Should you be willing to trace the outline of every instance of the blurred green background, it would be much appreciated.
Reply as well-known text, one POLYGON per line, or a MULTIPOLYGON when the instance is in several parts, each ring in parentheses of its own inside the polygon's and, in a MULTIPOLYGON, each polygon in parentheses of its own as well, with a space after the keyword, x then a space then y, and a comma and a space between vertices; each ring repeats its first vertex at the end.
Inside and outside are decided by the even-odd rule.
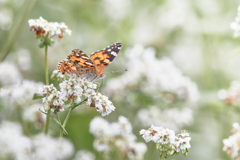
MULTIPOLYGON (((107 72, 126 69, 123 65, 124 53, 127 48, 131 48, 138 43, 145 47, 153 47, 156 51, 156 56, 159 60, 164 57, 169 57, 182 72, 197 84, 200 95, 199 101, 193 103, 183 102, 177 102, 173 104, 165 104, 161 101, 157 103, 141 92, 139 84, 135 89, 127 88, 120 94, 125 94, 125 98, 129 95, 133 95, 138 98, 132 103, 124 99, 109 98, 116 108, 114 112, 104 118, 110 121, 116 121, 119 114, 127 117, 133 125, 133 131, 137 136, 139 141, 144 141, 139 135, 139 131, 142 127, 136 120, 137 110, 153 105, 163 108, 169 107, 174 108, 189 106, 193 109, 193 122, 181 129, 187 129, 192 137, 190 153, 185 159, 181 154, 168 159, 221 160, 230 158, 222 149, 223 145, 222 140, 229 137, 231 133, 232 123, 240 121, 238 107, 228 106, 217 98, 218 89, 228 88, 232 80, 239 80, 240 57, 239 52, 239 38, 233 38, 233 32, 229 26, 237 14, 237 8, 240 2, 236 0, 231 1, 227 0, 122 0, 115 1, 107 0, 81 0, 77 1, 71 0, 67 1, 61 0, 0 0, 0 49, 1 61, 9 61, 16 62, 16 53, 21 49, 26 49, 30 53, 31 61, 31 66, 29 70, 22 73, 25 79, 44 82, 44 49, 38 48, 39 42, 35 37, 35 32, 29 32, 28 19, 36 19, 41 16, 48 21, 57 22, 64 22, 72 32, 72 36, 64 36, 61 41, 55 40, 55 44, 49 50, 49 73, 56 69, 58 62, 65 58, 73 49, 78 48, 89 54, 116 42, 122 42, 122 48, 118 56, 106 71, 107 72), (1 14, 10 19, 1 21, 1 14)), ((70 118, 66 128, 69 134, 66 138, 72 141, 76 150, 85 149, 95 152, 98 160, 102 158, 100 154, 94 151, 93 146, 94 137, 89 132, 89 123, 94 117, 100 115, 93 109, 85 106, 74 111, 70 118)), ((153 143, 149 143, 145 159, 158 159, 158 154, 153 143)), ((121 72, 114 74, 107 74, 99 91, 105 95, 107 80, 125 73, 121 72)), ((58 126, 52 121, 50 127, 50 135, 58 136, 58 126)), ((52 79, 49 83, 56 83, 52 79)), ((61 114, 64 118, 66 112, 61 114)))

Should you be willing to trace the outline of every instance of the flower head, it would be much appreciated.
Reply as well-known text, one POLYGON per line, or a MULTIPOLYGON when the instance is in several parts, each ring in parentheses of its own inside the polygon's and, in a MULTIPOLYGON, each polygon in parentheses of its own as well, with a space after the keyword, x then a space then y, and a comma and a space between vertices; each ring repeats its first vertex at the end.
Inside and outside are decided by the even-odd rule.
POLYGON ((186 130, 181 131, 181 133, 176 136, 174 131, 167 128, 168 129, 165 129, 161 127, 157 127, 153 125, 147 130, 144 129, 140 130, 140 133, 146 142, 153 141, 155 144, 156 142, 156 147, 160 154, 160 156, 164 156, 166 158, 174 155, 179 153, 181 151, 185 157, 188 153, 189 152, 190 144, 191 137, 189 137, 189 132, 188 134, 186 130))
POLYGON ((120 116, 117 122, 110 123, 103 119, 104 118, 97 117, 92 120, 90 124, 90 131, 95 137, 94 143, 94 147, 98 152, 102 152, 108 155, 108 154, 112 153, 117 150, 117 151, 121 153, 121 157, 122 156, 129 159, 139 159, 143 158, 143 156, 147 149, 146 145, 144 143, 140 143, 136 142, 136 137, 132 132, 132 127, 130 123, 126 117, 120 116))
POLYGON ((60 23, 56 22, 49 22, 41 17, 38 18, 40 19, 29 19, 28 22, 30 27, 30 31, 35 31, 37 36, 43 35, 45 36, 49 36, 51 37, 57 34, 60 41, 62 39, 64 34, 68 35, 72 35, 71 34, 72 31, 68 29, 68 26, 63 22, 60 23))

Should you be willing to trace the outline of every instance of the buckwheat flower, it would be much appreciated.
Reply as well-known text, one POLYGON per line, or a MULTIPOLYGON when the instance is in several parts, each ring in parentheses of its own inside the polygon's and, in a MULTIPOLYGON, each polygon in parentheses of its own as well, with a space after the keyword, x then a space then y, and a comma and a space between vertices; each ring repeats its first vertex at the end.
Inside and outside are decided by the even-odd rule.
POLYGON ((20 124, 12 122, 6 121, 2 121, 0 125, 0 134, 1 132, 0 141, 0 155, 1 157, 5 157, 5 159, 13 159, 18 160, 29 159, 31 152, 31 140, 27 137, 24 136, 20 124))
POLYGON ((159 152, 160 156, 160 160, 162 156, 166 158, 174 155, 179 153, 181 150, 181 153, 185 156, 187 156, 188 152, 189 152, 190 144, 191 137, 189 137, 189 132, 188 134, 185 130, 176 136, 174 131, 169 129, 165 129, 161 127, 157 127, 152 125, 148 130, 143 130, 145 129, 140 130, 140 133, 146 142, 153 141, 155 144, 156 142, 156 148, 159 152))
POLYGON ((223 142, 224 146, 223 147, 223 151, 227 151, 225 152, 234 159, 238 159, 240 155, 239 156, 240 144, 240 136, 239 123, 233 123, 233 127, 232 132, 233 133, 228 139, 224 139, 223 142))
POLYGON ((81 150, 77 151, 77 152, 73 160, 95 160, 95 156, 96 157, 92 152, 85 150, 81 150))
POLYGON ((43 110, 43 105, 40 103, 36 103, 24 109, 23 116, 24 120, 29 121, 27 122, 32 122, 34 123, 36 128, 42 128, 45 122, 45 119, 46 115, 41 113, 39 110, 39 109, 43 110))
POLYGON ((15 63, 7 62, 4 62, 0 63, 0 84, 1 86, 6 85, 11 85, 16 84, 21 82, 22 78, 22 76, 16 65, 13 64, 15 63))
POLYGON ((111 127, 109 123, 104 119, 100 117, 96 117, 90 122, 90 126, 89 130, 91 134, 92 133, 95 137, 99 137, 103 135, 111 136, 112 135, 112 131, 110 127, 111 127))
POLYGON ((32 138, 32 147, 33 149, 32 158, 38 160, 47 160, 52 159, 50 160, 66 159, 71 157, 74 151, 72 143, 71 143, 66 139, 61 139, 61 141, 59 141, 59 139, 52 138, 52 137, 41 134, 40 134, 38 135, 37 135, 32 138))
POLYGON ((33 103, 32 99, 35 92, 36 93, 38 92, 38 88, 43 86, 43 83, 39 82, 36 82, 27 80, 23 80, 22 83, 16 85, 8 86, 5 87, 0 89, 0 97, 3 98, 3 101, 7 101, 7 102, 12 104, 13 105, 24 106, 26 107, 32 104, 33 103))
POLYGON ((120 153, 122 157, 125 157, 129 159, 142 159, 147 149, 146 145, 144 143, 140 143, 136 142, 136 137, 132 132, 132 127, 130 123, 126 117, 120 116, 117 122, 110 123, 103 119, 104 118, 97 117, 92 120, 90 124, 90 133, 92 133, 95 137, 94 144, 93 144, 95 149, 99 152, 101 152, 105 154, 105 155, 109 155, 115 153, 115 152, 120 153))
POLYGON ((193 113, 192 109, 188 108, 179 109, 175 108, 166 109, 162 110, 159 107, 155 106, 151 106, 151 107, 144 109, 140 109, 137 114, 137 118, 140 123, 145 127, 149 126, 152 124, 158 126, 167 127, 171 128, 175 130, 179 130, 185 125, 191 124, 193 121, 193 113))
POLYGON ((229 88, 227 89, 222 89, 218 91, 218 95, 217 93, 219 99, 224 101, 225 102, 235 106, 238 106, 240 103, 240 82, 238 81, 232 81, 229 88))
POLYGON ((62 93, 58 91, 57 90, 53 85, 53 84, 49 85, 46 85, 39 89, 40 95, 41 93, 44 97, 43 99, 42 97, 43 106, 45 111, 46 111, 50 108, 52 112, 54 112, 55 113, 60 111, 60 112, 64 111, 64 109, 62 105, 64 104, 63 100, 62 99, 61 93, 62 95, 62 93))
POLYGON ((240 35, 240 6, 238 6, 237 17, 235 17, 235 21, 230 24, 231 29, 234 31, 234 37, 239 37, 240 35))
POLYGON ((51 36, 58 35, 59 40, 61 40, 62 39, 64 34, 69 35, 71 35, 71 30, 69 30, 67 25, 63 22, 59 23, 55 22, 49 22, 41 17, 38 18, 40 19, 29 19, 28 21, 30 28, 31 31, 36 31, 36 35, 38 36, 43 35, 47 37, 47 36, 51 36))
POLYGON ((132 48, 126 50, 124 55, 126 63, 125 64, 127 69, 128 67, 128 72, 126 72, 120 76, 109 80, 106 86, 106 91, 111 95, 118 93, 119 94, 126 88, 135 87, 140 84, 141 79, 141 87, 139 87, 141 91, 148 94, 155 95, 161 91, 163 100, 167 103, 173 103, 176 99, 189 101, 194 102, 199 99, 199 92, 195 83, 189 79, 189 77, 183 75, 181 71, 176 67, 172 61, 168 58, 157 59, 155 55, 156 55, 156 51, 152 48, 145 48, 141 45, 137 44, 132 48))

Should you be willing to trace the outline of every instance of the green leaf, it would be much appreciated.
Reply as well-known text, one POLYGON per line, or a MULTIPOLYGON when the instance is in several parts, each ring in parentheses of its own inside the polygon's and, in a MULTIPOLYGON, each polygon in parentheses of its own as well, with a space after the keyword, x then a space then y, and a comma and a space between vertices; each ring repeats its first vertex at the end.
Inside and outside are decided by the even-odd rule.
POLYGON ((33 100, 40 99, 44 97, 43 95, 38 93, 34 93, 33 98, 33 100))
POLYGON ((69 100, 65 101, 64 100, 64 105, 67 105, 71 103, 71 101, 69 100))
POLYGON ((51 115, 47 113, 42 111, 42 110, 39 109, 39 111, 46 115, 50 117, 58 124, 59 124, 60 128, 63 130, 64 134, 68 135, 67 131, 65 129, 62 125, 61 122, 59 122, 56 118, 51 115))
POLYGON ((39 45, 40 48, 44 48, 45 47, 45 43, 44 40, 42 41, 41 42, 39 45))

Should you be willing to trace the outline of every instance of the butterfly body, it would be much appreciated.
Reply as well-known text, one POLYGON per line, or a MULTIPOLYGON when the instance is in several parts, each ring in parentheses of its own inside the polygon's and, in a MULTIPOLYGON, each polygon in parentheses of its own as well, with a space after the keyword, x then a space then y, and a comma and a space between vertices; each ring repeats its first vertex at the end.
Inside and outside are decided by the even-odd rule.
POLYGON ((58 65, 58 70, 63 74, 70 74, 68 75, 76 74, 77 76, 85 78, 90 81, 95 81, 99 79, 105 78, 105 74, 103 72, 106 68, 113 60, 117 55, 121 48, 122 44, 118 42, 113 44, 102 50, 97 51, 93 53, 89 57, 82 51, 78 49, 73 49, 71 54, 67 56, 67 60, 62 60, 58 65))

